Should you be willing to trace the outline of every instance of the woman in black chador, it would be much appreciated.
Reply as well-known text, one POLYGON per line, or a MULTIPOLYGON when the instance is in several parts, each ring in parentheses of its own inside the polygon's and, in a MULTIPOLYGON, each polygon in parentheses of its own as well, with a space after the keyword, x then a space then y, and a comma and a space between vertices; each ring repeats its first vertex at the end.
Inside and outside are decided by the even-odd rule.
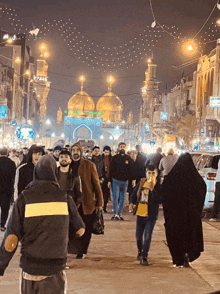
POLYGON ((205 199, 206 191, 206 184, 196 169, 189 153, 186 153, 181 155, 169 174, 165 178, 161 188, 162 203, 164 212, 166 237, 168 245, 173 261, 173 265, 177 267, 188 266, 188 261, 192 262, 197 259, 204 250, 203 243, 203 232, 202 228, 201 215, 205 199))

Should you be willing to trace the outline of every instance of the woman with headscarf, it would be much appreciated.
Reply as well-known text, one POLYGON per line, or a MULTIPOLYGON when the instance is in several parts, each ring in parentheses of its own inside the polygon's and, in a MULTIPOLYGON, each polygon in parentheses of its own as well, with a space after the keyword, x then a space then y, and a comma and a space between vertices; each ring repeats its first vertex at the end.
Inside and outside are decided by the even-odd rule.
POLYGON ((174 267, 189 266, 188 261, 191 262, 197 259, 204 250, 203 241, 203 232, 202 228, 201 215, 205 199, 206 191, 206 184, 196 169, 189 153, 186 153, 181 155, 169 174, 166 176, 162 185, 160 193, 162 197, 163 211, 164 209, 165 226, 166 236, 169 249, 172 257, 174 267))

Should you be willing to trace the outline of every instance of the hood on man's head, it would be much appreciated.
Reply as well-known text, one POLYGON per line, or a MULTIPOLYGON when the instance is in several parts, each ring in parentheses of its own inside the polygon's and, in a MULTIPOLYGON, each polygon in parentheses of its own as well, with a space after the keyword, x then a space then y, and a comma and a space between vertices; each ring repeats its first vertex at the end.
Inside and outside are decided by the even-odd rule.
POLYGON ((82 157, 83 155, 83 150, 81 144, 78 142, 77 142, 73 144, 71 148, 71 150, 72 152, 72 148, 75 146, 79 147, 81 155, 79 156, 82 157))
POLYGON ((62 151, 63 148, 59 145, 58 145, 54 147, 53 151, 60 150, 58 151, 62 151))
POLYGON ((57 174, 58 170, 57 169, 57 165, 55 159, 51 156, 47 154, 43 156, 37 161, 37 162, 34 169, 33 180, 34 181, 50 181, 57 182, 57 174))
POLYGON ((42 156, 43 155, 45 154, 44 150, 44 146, 39 146, 35 144, 33 144, 30 148, 28 152, 28 156, 27 163, 32 163, 32 154, 35 153, 42 152, 42 156))

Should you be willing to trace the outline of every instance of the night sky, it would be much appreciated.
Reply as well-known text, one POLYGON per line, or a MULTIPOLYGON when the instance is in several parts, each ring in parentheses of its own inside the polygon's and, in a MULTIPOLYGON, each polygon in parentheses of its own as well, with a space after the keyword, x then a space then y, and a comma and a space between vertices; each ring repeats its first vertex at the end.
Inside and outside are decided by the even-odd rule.
POLYGON ((204 28, 195 38, 198 52, 188 53, 183 50, 183 44, 189 39, 194 37, 206 20, 214 7, 216 0, 189 0, 185 1, 173 0, 162 1, 158 0, 151 0, 156 20, 163 28, 158 25, 154 28, 150 27, 153 20, 149 0, 80 0, 68 1, 46 0, 31 1, 27 0, 9 0, 1 5, 3 10, 1 14, 0 24, 3 29, 16 32, 29 32, 33 27, 41 29, 36 40, 29 35, 29 43, 34 53, 39 53, 39 45, 43 42, 47 44, 50 55, 48 59, 49 69, 49 79, 52 83, 48 99, 48 115, 56 117, 56 112, 60 106, 64 112, 67 108, 67 102, 71 96, 80 90, 80 84, 78 79, 81 74, 85 75, 86 79, 84 90, 96 101, 107 92, 108 86, 106 80, 108 75, 112 74, 115 78, 112 91, 120 97, 124 105, 124 118, 126 118, 128 111, 133 110, 136 122, 141 101, 141 91, 147 67, 147 59, 153 54, 154 60, 157 65, 157 78, 161 81, 159 90, 164 91, 167 83, 168 89, 175 85, 176 81, 180 81, 182 75, 191 75, 196 68, 196 63, 189 67, 177 70, 171 66, 180 64, 191 58, 198 57, 200 51, 207 53, 214 48, 216 44, 215 40, 220 36, 220 27, 216 26, 216 20, 220 15, 220 11, 216 8, 204 28), (162 29, 166 29, 167 33, 162 29))

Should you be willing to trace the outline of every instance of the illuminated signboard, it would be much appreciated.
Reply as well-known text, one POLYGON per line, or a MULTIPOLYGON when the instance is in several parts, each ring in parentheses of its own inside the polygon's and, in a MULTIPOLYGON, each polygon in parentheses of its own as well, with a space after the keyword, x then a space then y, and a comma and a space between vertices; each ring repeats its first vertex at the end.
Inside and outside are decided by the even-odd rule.
POLYGON ((160 115, 160 119, 163 120, 168 120, 168 112, 161 112, 160 115))
POLYGON ((18 128, 17 131, 17 135, 18 139, 26 140, 31 139, 35 138, 34 137, 34 132, 32 128, 18 128))
POLYGON ((220 108, 220 97, 210 97, 210 108, 220 108))
POLYGON ((0 119, 6 119, 7 117, 7 105, 0 105, 0 119))
MULTIPOLYGON (((69 112, 69 115, 73 114, 88 115, 103 115, 103 112, 91 112, 83 111, 85 112, 81 111, 71 111, 73 112, 69 112)), ((67 110, 65 110, 64 113, 67 113, 67 110)))

